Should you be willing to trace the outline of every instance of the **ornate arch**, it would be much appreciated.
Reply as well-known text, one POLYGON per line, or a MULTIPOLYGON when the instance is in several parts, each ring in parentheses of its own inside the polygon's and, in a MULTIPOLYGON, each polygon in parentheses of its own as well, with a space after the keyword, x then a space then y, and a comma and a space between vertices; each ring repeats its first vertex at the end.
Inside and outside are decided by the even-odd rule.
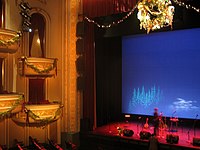
POLYGON ((50 41, 50 17, 48 13, 42 9, 40 8, 32 8, 30 12, 30 15, 36 14, 40 14, 43 18, 44 16, 45 28, 45 32, 44 36, 46 40, 44 46, 45 54, 42 56, 49 57, 50 41))

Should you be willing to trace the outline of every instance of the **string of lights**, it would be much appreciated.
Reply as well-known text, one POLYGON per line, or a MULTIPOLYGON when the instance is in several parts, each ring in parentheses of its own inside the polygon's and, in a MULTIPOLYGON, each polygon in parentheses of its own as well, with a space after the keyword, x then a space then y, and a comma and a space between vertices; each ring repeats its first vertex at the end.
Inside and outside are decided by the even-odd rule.
MULTIPOLYGON (((129 13, 128 12, 126 16, 122 17, 123 18, 117 21, 114 21, 111 23, 107 25, 101 24, 92 19, 89 19, 91 18, 85 16, 84 19, 88 21, 90 23, 92 23, 96 25, 97 27, 102 28, 108 28, 113 27, 113 26, 121 23, 125 21, 128 17, 132 15, 135 10, 138 6, 138 4, 142 1, 138 1, 138 2, 130 12, 129 13)), ((177 0, 172 0, 173 2, 182 7, 185 7, 187 9, 192 9, 196 11, 198 13, 200 13, 200 9, 193 6, 189 4, 187 4, 183 2, 181 2, 177 0)))
POLYGON ((200 9, 193 6, 189 4, 185 4, 184 2, 180 2, 177 0, 173 0, 173 2, 174 2, 178 5, 186 8, 187 9, 192 9, 199 13, 200 13, 200 9))
POLYGON ((123 18, 117 21, 114 21, 111 23, 107 25, 100 24, 97 22, 87 17, 84 17, 84 19, 85 19, 90 23, 92 23, 96 25, 97 27, 102 28, 109 28, 115 25, 119 24, 123 22, 130 16, 131 16, 137 7, 138 4, 136 4, 134 8, 128 13, 126 13, 128 14, 123 17, 121 17, 123 18))

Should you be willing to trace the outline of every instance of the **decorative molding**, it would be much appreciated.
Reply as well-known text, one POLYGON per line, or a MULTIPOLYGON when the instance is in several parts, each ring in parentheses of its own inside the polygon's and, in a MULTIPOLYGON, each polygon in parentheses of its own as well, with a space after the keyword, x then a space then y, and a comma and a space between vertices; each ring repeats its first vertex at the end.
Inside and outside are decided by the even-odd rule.
POLYGON ((38 7, 33 7, 30 12, 31 15, 35 13, 38 13, 42 15, 45 19, 46 26, 45 27, 45 35, 46 33, 45 38, 46 36, 45 40, 46 38, 45 43, 46 43, 45 46, 45 57, 49 57, 50 55, 50 45, 51 41, 49 40, 51 40, 50 31, 51 25, 50 21, 50 17, 48 13, 48 12, 45 11, 45 10, 38 7))
POLYGON ((68 132, 73 133, 79 132, 80 128, 80 100, 78 96, 77 88, 76 83, 77 74, 76 67, 76 63, 75 63, 77 58, 76 51, 76 39, 77 41, 76 32, 76 25, 78 21, 78 8, 80 4, 79 2, 75 0, 70 0, 72 1, 66 1, 66 12, 71 12, 66 14, 66 18, 65 19, 67 20, 65 36, 65 42, 66 48, 64 52, 64 56, 62 57, 66 58, 66 61, 64 70, 64 74, 66 75, 65 79, 64 88, 64 97, 63 102, 66 108, 65 110, 64 108, 64 115, 65 119, 64 119, 66 123, 64 123, 64 132, 68 132))
POLYGON ((45 77, 49 77, 56 76, 57 74, 57 59, 55 58, 45 58, 27 57, 21 57, 19 60, 18 67, 18 71, 21 76, 30 76, 45 77))
POLYGON ((0 119, 4 118, 5 117, 10 117, 11 114, 17 113, 21 111, 22 109, 22 103, 24 102, 23 95, 17 94, 0 94, 0 119))
POLYGON ((62 113, 62 111, 63 105, 57 104, 50 103, 52 104, 48 104, 32 105, 24 105, 24 111, 19 113, 12 117, 12 120, 16 123, 21 126, 25 126, 41 127, 45 127, 49 124, 56 121, 61 117, 62 113))
POLYGON ((15 53, 18 49, 19 48, 20 34, 19 35, 16 31, 8 30, 10 29, 5 29, 1 28, 0 31, 0 53, 15 53))
POLYGON ((47 0, 37 0, 40 2, 44 4, 47 4, 47 0))
MULTIPOLYGON (((44 4, 47 4, 47 0, 36 0, 44 4)), ((15 0, 16 7, 21 1, 22 0, 20 0, 15 0)))

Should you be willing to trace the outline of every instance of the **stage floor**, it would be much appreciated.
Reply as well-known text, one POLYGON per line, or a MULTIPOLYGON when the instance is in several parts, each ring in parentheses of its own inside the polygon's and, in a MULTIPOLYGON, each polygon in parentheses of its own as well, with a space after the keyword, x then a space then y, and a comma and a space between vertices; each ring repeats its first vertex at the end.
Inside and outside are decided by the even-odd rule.
MULTIPOLYGON (((108 136, 117 136, 128 139, 133 140, 137 140, 146 141, 142 139, 140 139, 140 132, 142 131, 146 131, 152 134, 154 130, 154 127, 151 125, 150 124, 148 128, 144 128, 144 123, 134 122, 114 122, 116 123, 111 123, 95 129, 92 133, 92 134, 108 136), (123 135, 119 135, 119 128, 123 129, 121 130, 127 129, 131 130, 135 133, 130 137, 127 137, 122 134, 123 135)), ((170 144, 172 145, 180 147, 185 147, 189 149, 200 149, 200 146, 194 146, 193 143, 193 138, 200 138, 200 129, 198 128, 189 128, 180 126, 173 123, 170 126, 170 128, 166 127, 159 130, 159 136, 157 137, 159 142, 159 144, 165 145, 169 145, 170 143, 169 144, 166 140, 167 135, 172 134, 172 135, 176 135, 180 138, 179 139, 177 144, 170 144), (171 131, 170 129, 171 127, 171 131)), ((149 141, 147 140, 146 140, 147 142, 149 141)))

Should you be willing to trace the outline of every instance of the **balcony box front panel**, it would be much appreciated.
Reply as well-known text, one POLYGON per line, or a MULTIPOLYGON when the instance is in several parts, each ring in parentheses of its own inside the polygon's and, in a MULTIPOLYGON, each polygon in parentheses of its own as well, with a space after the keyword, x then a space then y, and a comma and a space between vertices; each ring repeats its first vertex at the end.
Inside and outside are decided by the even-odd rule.
POLYGON ((18 67, 18 71, 21 76, 34 77, 34 76, 39 77, 49 77, 56 76, 57 72, 57 59, 53 58, 46 58, 28 57, 21 57, 19 60, 18 67))

